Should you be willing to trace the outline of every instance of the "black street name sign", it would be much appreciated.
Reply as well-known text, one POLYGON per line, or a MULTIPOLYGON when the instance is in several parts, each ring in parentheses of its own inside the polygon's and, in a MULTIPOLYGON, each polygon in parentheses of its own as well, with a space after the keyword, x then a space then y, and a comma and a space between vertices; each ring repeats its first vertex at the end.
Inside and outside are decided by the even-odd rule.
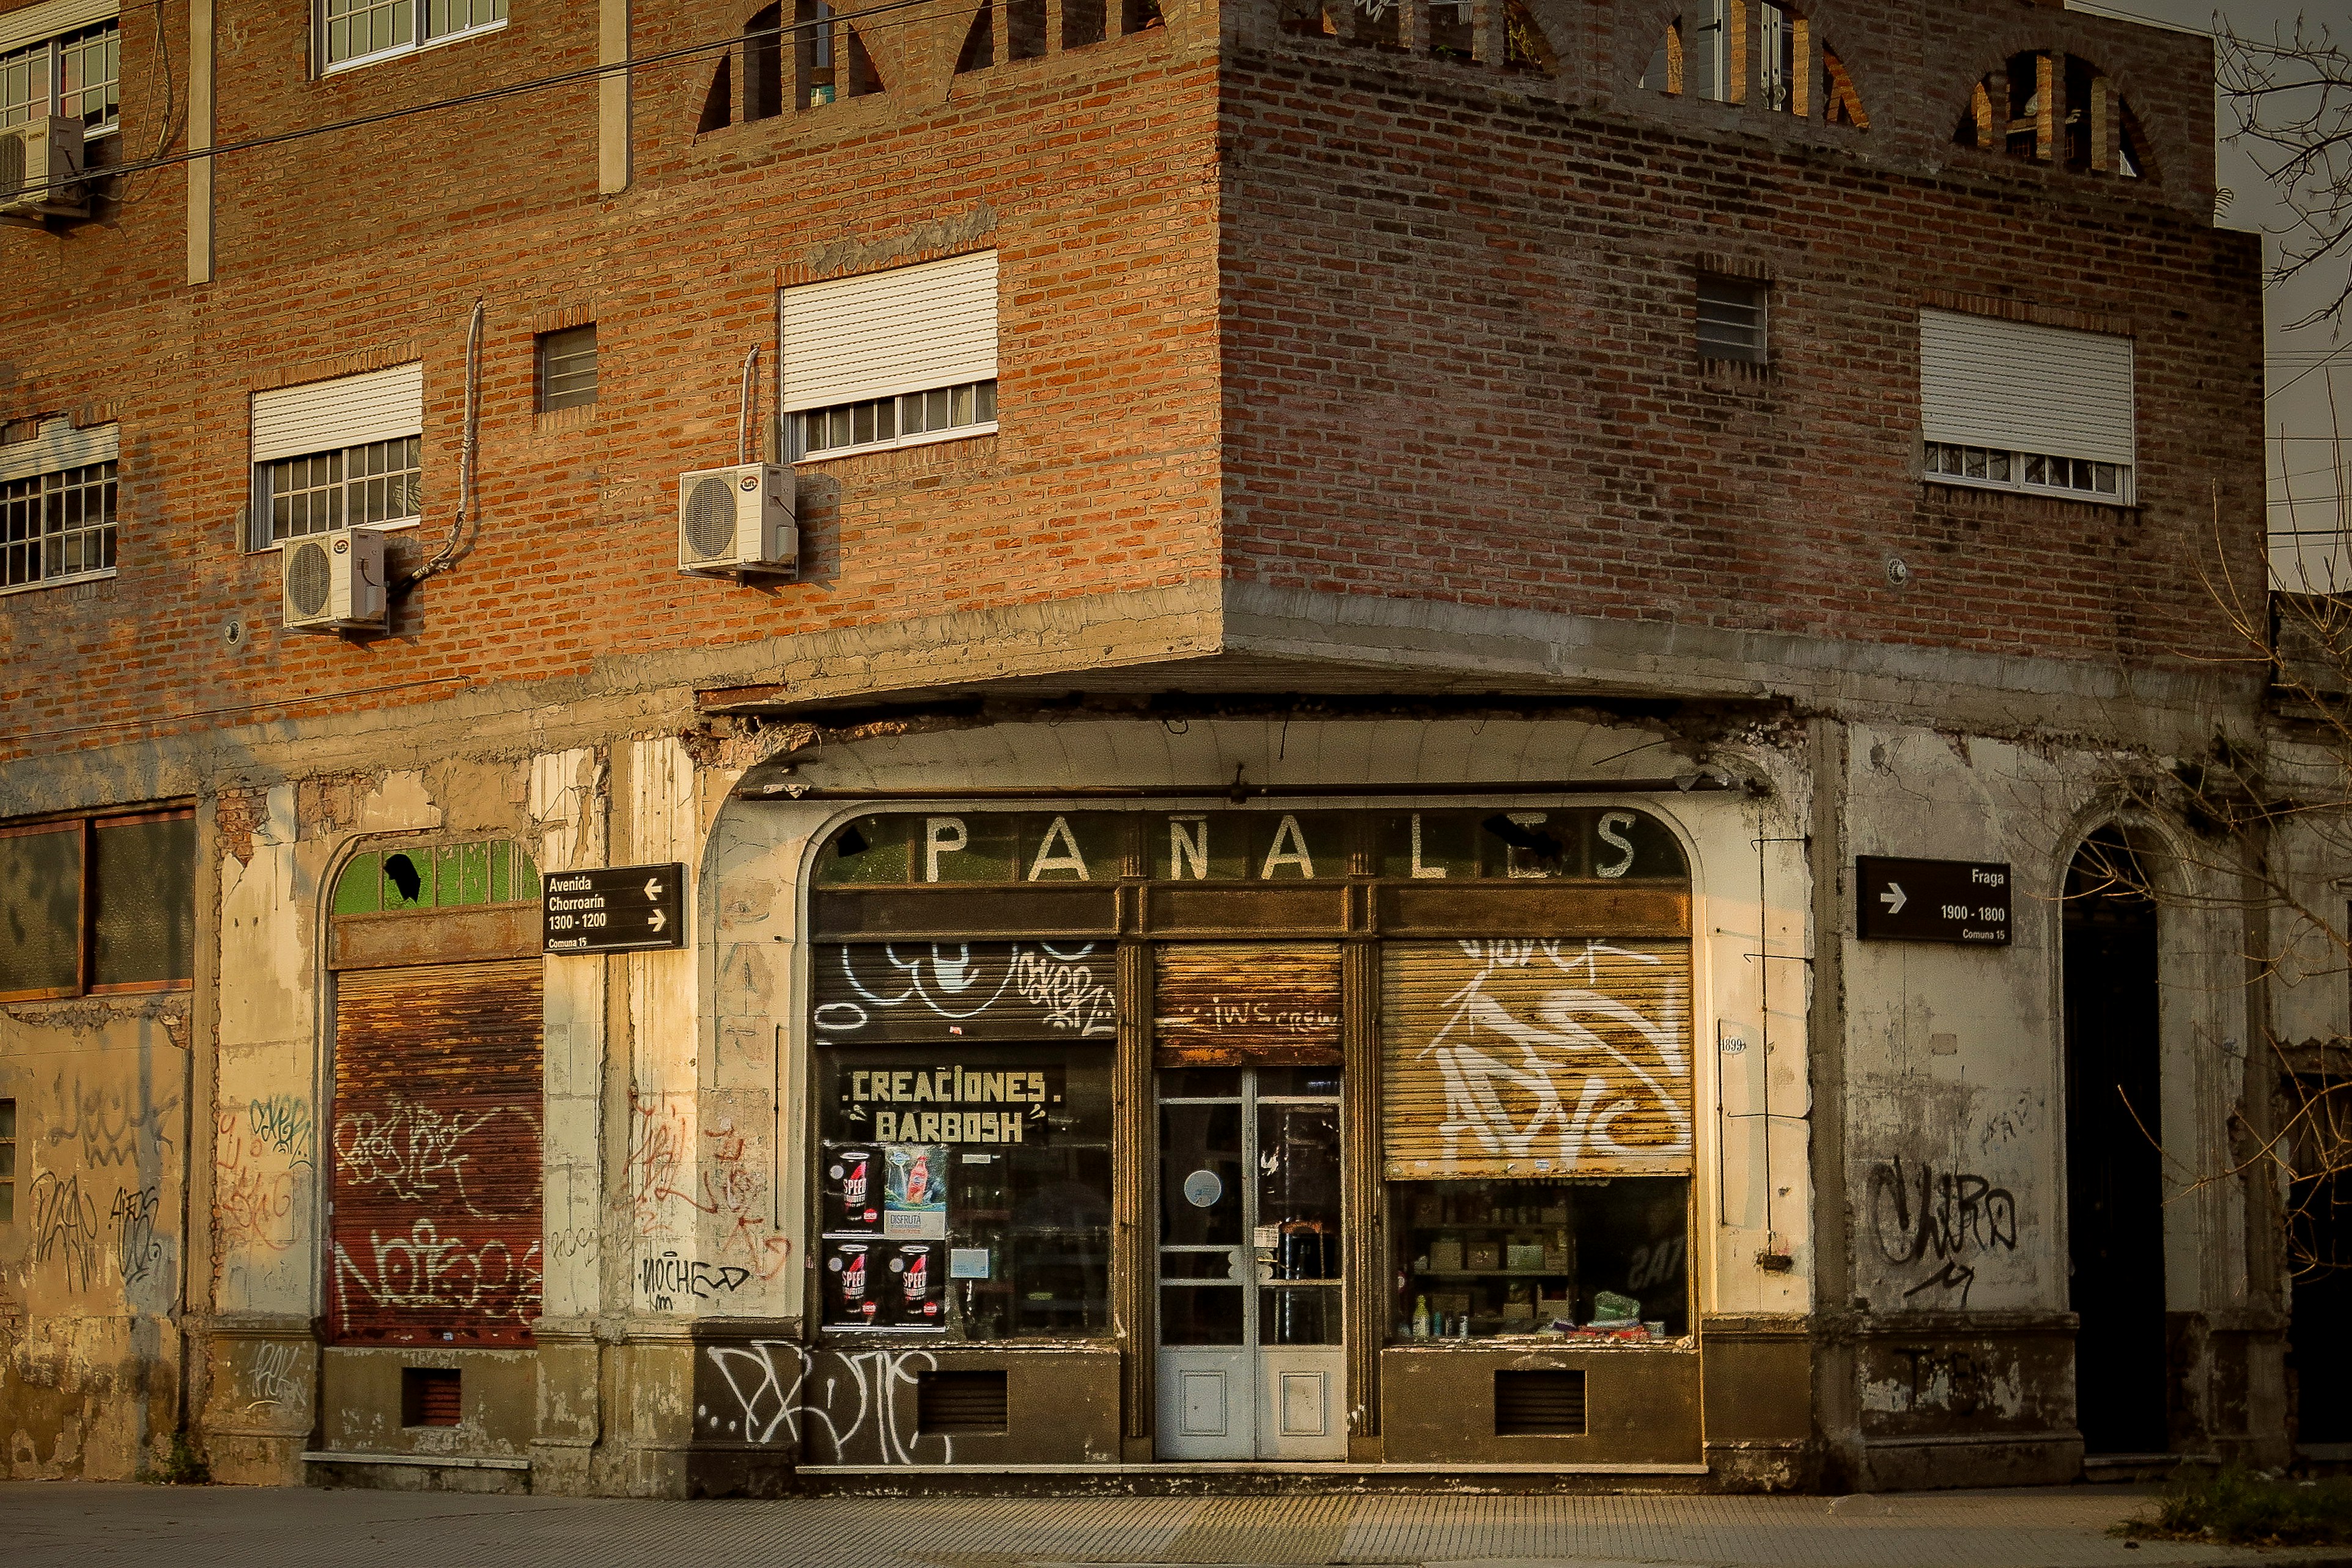
POLYGON ((1863 938, 2003 946, 2011 944, 2011 876, 2008 863, 1863 856, 1857 858, 1858 936, 1863 938))
POLYGON ((607 952, 681 947, 684 942, 683 866, 677 863, 609 868, 551 874, 543 879, 544 951, 551 954, 607 952))

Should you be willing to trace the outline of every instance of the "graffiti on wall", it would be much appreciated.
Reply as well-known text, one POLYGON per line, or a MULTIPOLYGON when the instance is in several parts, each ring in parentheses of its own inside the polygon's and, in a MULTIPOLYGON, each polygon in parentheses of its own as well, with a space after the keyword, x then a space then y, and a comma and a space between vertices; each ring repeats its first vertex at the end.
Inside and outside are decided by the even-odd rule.
POLYGON ((1017 943, 828 945, 816 953, 814 1028, 826 1040, 867 1042, 937 1040, 951 1034, 969 1041, 1064 1037, 1108 1039, 1116 1030, 1115 968, 1109 956, 1094 944, 1017 943))
POLYGON ((1938 1169, 1926 1161, 1908 1166, 1900 1155, 1872 1168, 1869 1183, 1869 1221, 1873 1239, 1881 1256, 1891 1265, 1925 1270, 1902 1294, 1907 1301, 1926 1296, 1925 1304, 1951 1304, 1964 1309, 1978 1271, 1969 1260, 2017 1250, 2018 1208, 2013 1194, 1979 1174, 1938 1169))
POLYGON ((707 1300, 712 1285, 730 1292, 748 1280, 771 1281, 782 1276, 793 1260, 791 1240, 778 1233, 772 1222, 766 1152, 723 1118, 697 1137, 688 1120, 685 1103, 665 1096, 632 1096, 632 1145, 627 1176, 639 1238, 649 1249, 695 1239, 694 1254, 708 1252, 710 1261, 698 1263, 674 1244, 639 1259, 640 1290, 646 1308, 676 1311, 688 1300, 707 1300), (682 1274, 676 1260, 689 1257, 682 1274))
POLYGON ((28 1187, 32 1218, 30 1257, 35 1268, 53 1267, 60 1270, 68 1291, 85 1291, 98 1280, 100 1256, 98 1212, 94 1197, 84 1193, 79 1174, 61 1175, 46 1170, 35 1177, 28 1187))
POLYGON ((950 1436, 917 1432, 917 1386, 919 1375, 937 1366, 928 1351, 817 1351, 791 1341, 754 1340, 742 1344, 709 1346, 706 1354, 714 1379, 701 1379, 696 1415, 698 1437, 757 1445, 796 1444, 801 1462, 904 1464, 952 1462, 954 1450, 950 1436))

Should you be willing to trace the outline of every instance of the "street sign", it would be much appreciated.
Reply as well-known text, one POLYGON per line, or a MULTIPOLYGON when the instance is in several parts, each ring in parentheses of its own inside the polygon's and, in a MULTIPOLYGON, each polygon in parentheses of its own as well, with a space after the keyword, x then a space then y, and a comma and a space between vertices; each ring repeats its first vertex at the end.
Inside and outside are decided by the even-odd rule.
POLYGON ((676 863, 617 867, 550 874, 543 879, 544 951, 551 954, 593 953, 680 947, 684 945, 683 865, 676 863))
POLYGON ((2011 944, 2011 876, 2008 863, 1864 856, 1857 858, 1857 934, 1860 938, 2002 946, 2011 944))

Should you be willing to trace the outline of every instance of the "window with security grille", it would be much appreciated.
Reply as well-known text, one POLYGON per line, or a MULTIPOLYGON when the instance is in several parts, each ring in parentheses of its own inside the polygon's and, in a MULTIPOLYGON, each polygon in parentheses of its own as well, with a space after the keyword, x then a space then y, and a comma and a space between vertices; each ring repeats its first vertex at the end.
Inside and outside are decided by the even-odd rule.
POLYGON ((540 335, 537 340, 538 354, 539 409, 541 413, 595 403, 598 395, 596 329, 593 323, 540 335))
POLYGON ((263 482, 268 511, 268 543, 352 527, 388 525, 414 521, 422 516, 423 494, 418 437, 410 436, 274 462, 264 465, 263 482))
POLYGON ((107 22, 0 55, 0 128, 57 114, 81 122, 86 137, 112 131, 118 127, 120 108, 120 30, 118 23, 107 22))
POLYGON ((320 31, 321 65, 329 70, 394 57, 444 39, 504 26, 508 0, 319 0, 316 24, 320 31))
POLYGON ((1697 288, 1697 343, 1702 359, 1763 364, 1767 360, 1767 285, 1756 280, 1702 275, 1697 288))
POLYGON ((110 572, 115 569, 118 533, 116 464, 107 462, 0 483, 0 588, 23 587, 110 572))

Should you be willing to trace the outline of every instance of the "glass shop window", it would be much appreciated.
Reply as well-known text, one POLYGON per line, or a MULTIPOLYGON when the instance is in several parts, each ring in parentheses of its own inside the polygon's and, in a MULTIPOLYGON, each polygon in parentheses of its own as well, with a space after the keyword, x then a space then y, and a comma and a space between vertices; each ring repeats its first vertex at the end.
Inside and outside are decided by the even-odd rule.
POLYGON ((818 1178, 823 1324, 830 1332, 870 1332, 972 1340, 1092 1337, 1109 1333, 1112 1053, 1103 1046, 960 1045, 953 1047, 837 1047, 821 1050, 816 1069, 821 1123, 818 1178))
POLYGON ((1390 1333, 1397 1342, 1532 1336, 1548 1340, 1646 1343, 1678 1340, 1689 1333, 1688 1178, 1644 1176, 1543 1181, 1484 1180, 1390 1184, 1395 1289, 1390 1333))

